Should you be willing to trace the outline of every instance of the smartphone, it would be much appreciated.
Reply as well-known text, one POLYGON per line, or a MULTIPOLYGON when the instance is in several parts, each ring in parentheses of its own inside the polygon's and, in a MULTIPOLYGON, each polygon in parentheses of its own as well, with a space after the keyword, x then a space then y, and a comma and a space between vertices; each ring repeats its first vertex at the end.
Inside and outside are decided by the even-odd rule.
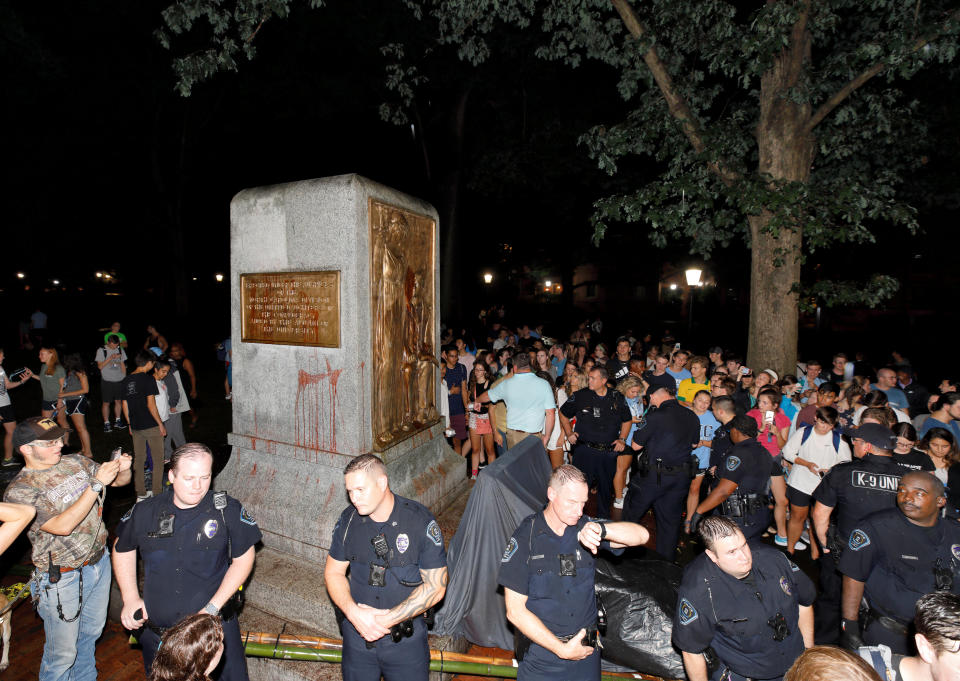
POLYGON ((745 375, 750 372, 750 368, 744 366, 740 368, 740 373, 741 375, 745 375))
POLYGON ((678 350, 681 348, 681 344, 679 342, 674 344, 674 350, 678 350))
POLYGON ((769 423, 772 423, 774 419, 774 412, 772 411, 765 411, 764 414, 764 420, 769 423))
POLYGON ((819 477, 819 478, 823 479, 826 473, 826 471, 822 470, 818 470, 817 473, 819 477))
POLYGON ((26 372, 26 368, 21 368, 7 375, 10 380, 17 380, 26 372))
POLYGON ((119 448, 114 449, 111 454, 111 461, 118 459, 123 453, 123 451, 121 447, 117 447, 119 448))

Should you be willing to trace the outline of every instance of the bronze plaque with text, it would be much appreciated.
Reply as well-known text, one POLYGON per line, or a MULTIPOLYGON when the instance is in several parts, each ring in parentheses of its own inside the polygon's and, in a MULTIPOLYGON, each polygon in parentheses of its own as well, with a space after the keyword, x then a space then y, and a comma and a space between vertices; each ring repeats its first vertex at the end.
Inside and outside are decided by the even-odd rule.
POLYGON ((339 271, 319 271, 315 272, 285 272, 241 274, 242 341, 263 343, 323 347, 340 347, 340 338, 339 271))

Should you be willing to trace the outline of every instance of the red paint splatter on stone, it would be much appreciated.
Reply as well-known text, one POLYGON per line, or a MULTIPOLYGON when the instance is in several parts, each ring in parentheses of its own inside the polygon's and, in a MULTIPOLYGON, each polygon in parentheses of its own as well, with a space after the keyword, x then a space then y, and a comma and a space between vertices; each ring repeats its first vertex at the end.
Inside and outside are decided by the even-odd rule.
POLYGON ((300 369, 298 375, 298 389, 296 401, 295 438, 297 446, 315 450, 319 449, 336 452, 336 411, 338 382, 343 369, 333 369, 326 358, 326 372, 312 373, 300 369))

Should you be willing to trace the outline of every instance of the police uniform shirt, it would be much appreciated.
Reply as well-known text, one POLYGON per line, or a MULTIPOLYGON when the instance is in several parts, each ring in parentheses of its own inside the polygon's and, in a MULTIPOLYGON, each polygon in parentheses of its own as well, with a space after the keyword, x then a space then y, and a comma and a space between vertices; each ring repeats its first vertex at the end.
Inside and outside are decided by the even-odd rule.
MULTIPOLYGON (((592 519, 583 515, 576 526, 566 526, 562 536, 557 536, 547 523, 542 511, 526 518, 518 527, 508 542, 501 559, 498 582, 502 586, 527 597, 526 608, 540 619, 551 632, 558 636, 572 635, 582 628, 590 629, 596 626, 597 609, 594 593, 595 557, 578 542, 578 532, 592 519), (568 570, 565 576, 560 556, 569 557, 576 570, 568 570)), ((610 549, 610 543, 604 539, 599 546, 604 549, 610 549)), ((611 551, 615 554, 623 553, 620 549, 611 551)))
POLYGON ((698 444, 700 439, 700 421, 696 414, 672 398, 662 403, 660 407, 648 413, 646 427, 635 431, 633 442, 643 447, 652 465, 658 459, 662 459, 665 466, 677 466, 688 462, 692 454, 694 445, 698 444))
POLYGON ((575 429, 579 437, 578 443, 583 441, 607 444, 611 444, 618 438, 622 424, 632 420, 632 415, 624 398, 618 391, 609 389, 602 397, 588 387, 575 392, 560 408, 562 414, 569 419, 576 417, 575 429))
POLYGON ((353 506, 348 506, 341 515, 335 527, 329 553, 333 559, 350 563, 349 579, 351 596, 356 603, 382 609, 389 609, 404 601, 422 581, 420 571, 447 567, 446 553, 440 528, 429 509, 415 501, 394 494, 394 507, 386 522, 377 522, 369 517, 358 514, 353 506), (386 567, 383 586, 373 586, 371 565, 386 567), (373 540, 382 534, 386 543, 386 556, 378 557, 373 540))
POLYGON ((833 466, 813 493, 812 499, 837 510, 837 523, 841 542, 846 543, 854 526, 858 521, 871 513, 895 507, 900 477, 907 471, 896 464, 892 457, 869 454, 862 458, 833 466))
POLYGON ((722 571, 704 552, 686 567, 679 591, 673 630, 673 641, 681 650, 691 653, 700 653, 711 646, 723 664, 742 676, 763 679, 781 676, 804 650, 803 638, 798 625, 799 614, 798 605, 810 606, 816 598, 816 589, 811 580, 780 551, 763 545, 751 545, 753 560, 751 574, 741 581, 722 571), (782 641, 774 641, 774 630, 768 621, 780 613, 785 620, 789 633, 782 641))
POLYGON ((214 507, 214 492, 210 491, 196 507, 181 510, 173 502, 173 492, 169 489, 161 495, 137 504, 123 517, 117 528, 116 550, 122 552, 139 549, 144 565, 144 586, 143 599, 151 623, 159 627, 170 627, 185 615, 200 611, 216 592, 233 558, 240 556, 261 540, 261 533, 253 518, 238 501, 228 496, 226 508, 221 511, 214 507), (171 536, 159 536, 161 516, 173 515, 173 531, 171 536), (228 556, 228 535, 231 552, 228 556))
POLYGON ((865 584, 865 595, 872 608, 885 615, 906 623, 913 619, 916 601, 922 596, 938 589, 934 571, 937 567, 941 572, 941 589, 946 581, 953 583, 946 589, 960 595, 960 524, 939 518, 936 525, 930 528, 914 525, 897 507, 872 514, 858 522, 852 531, 839 563, 839 572, 865 584))
POLYGON ((741 494, 760 494, 764 493, 772 471, 771 463, 772 459, 767 451, 760 443, 753 439, 748 439, 736 444, 723 459, 722 465, 718 467, 716 474, 718 478, 732 481, 738 485, 737 491, 741 494))
POLYGON ((714 436, 711 449, 710 464, 711 467, 718 466, 732 448, 733 444, 730 438, 730 429, 729 424, 721 424, 714 432, 714 436))

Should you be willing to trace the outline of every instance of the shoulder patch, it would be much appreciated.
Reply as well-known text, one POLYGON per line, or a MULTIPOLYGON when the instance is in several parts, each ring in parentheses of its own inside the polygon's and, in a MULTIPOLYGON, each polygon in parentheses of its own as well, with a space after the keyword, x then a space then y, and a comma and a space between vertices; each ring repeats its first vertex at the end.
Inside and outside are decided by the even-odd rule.
POLYGON ((682 598, 679 605, 679 619, 681 624, 685 626, 690 624, 698 619, 698 614, 692 603, 685 598, 682 598))
POLYGON ((240 513, 240 520, 246 524, 256 526, 256 522, 252 515, 244 508, 246 507, 241 506, 240 513))
POLYGON ((121 518, 121 522, 125 522, 129 520, 132 516, 135 507, 131 507, 121 518))
POLYGON ((725 466, 728 471, 733 471, 737 469, 741 463, 740 457, 734 456, 729 456, 726 462, 726 466, 725 466))
POLYGON ((785 594, 791 595, 791 589, 789 581, 786 577, 781 577, 779 580, 780 587, 785 594))
POLYGON ((848 544, 850 549, 854 551, 857 551, 869 545, 871 541, 868 535, 862 529, 855 529, 850 536, 848 544))
POLYGON ((440 546, 442 543, 442 533, 439 526, 435 520, 431 520, 426 529, 426 535, 436 546, 440 546))
POLYGON ((501 561, 503 563, 509 562, 512 557, 518 549, 518 543, 516 539, 512 537, 509 541, 504 551, 501 561))
POLYGON ((960 544, 953 544, 951 547, 951 552, 954 557, 960 562, 960 544))

